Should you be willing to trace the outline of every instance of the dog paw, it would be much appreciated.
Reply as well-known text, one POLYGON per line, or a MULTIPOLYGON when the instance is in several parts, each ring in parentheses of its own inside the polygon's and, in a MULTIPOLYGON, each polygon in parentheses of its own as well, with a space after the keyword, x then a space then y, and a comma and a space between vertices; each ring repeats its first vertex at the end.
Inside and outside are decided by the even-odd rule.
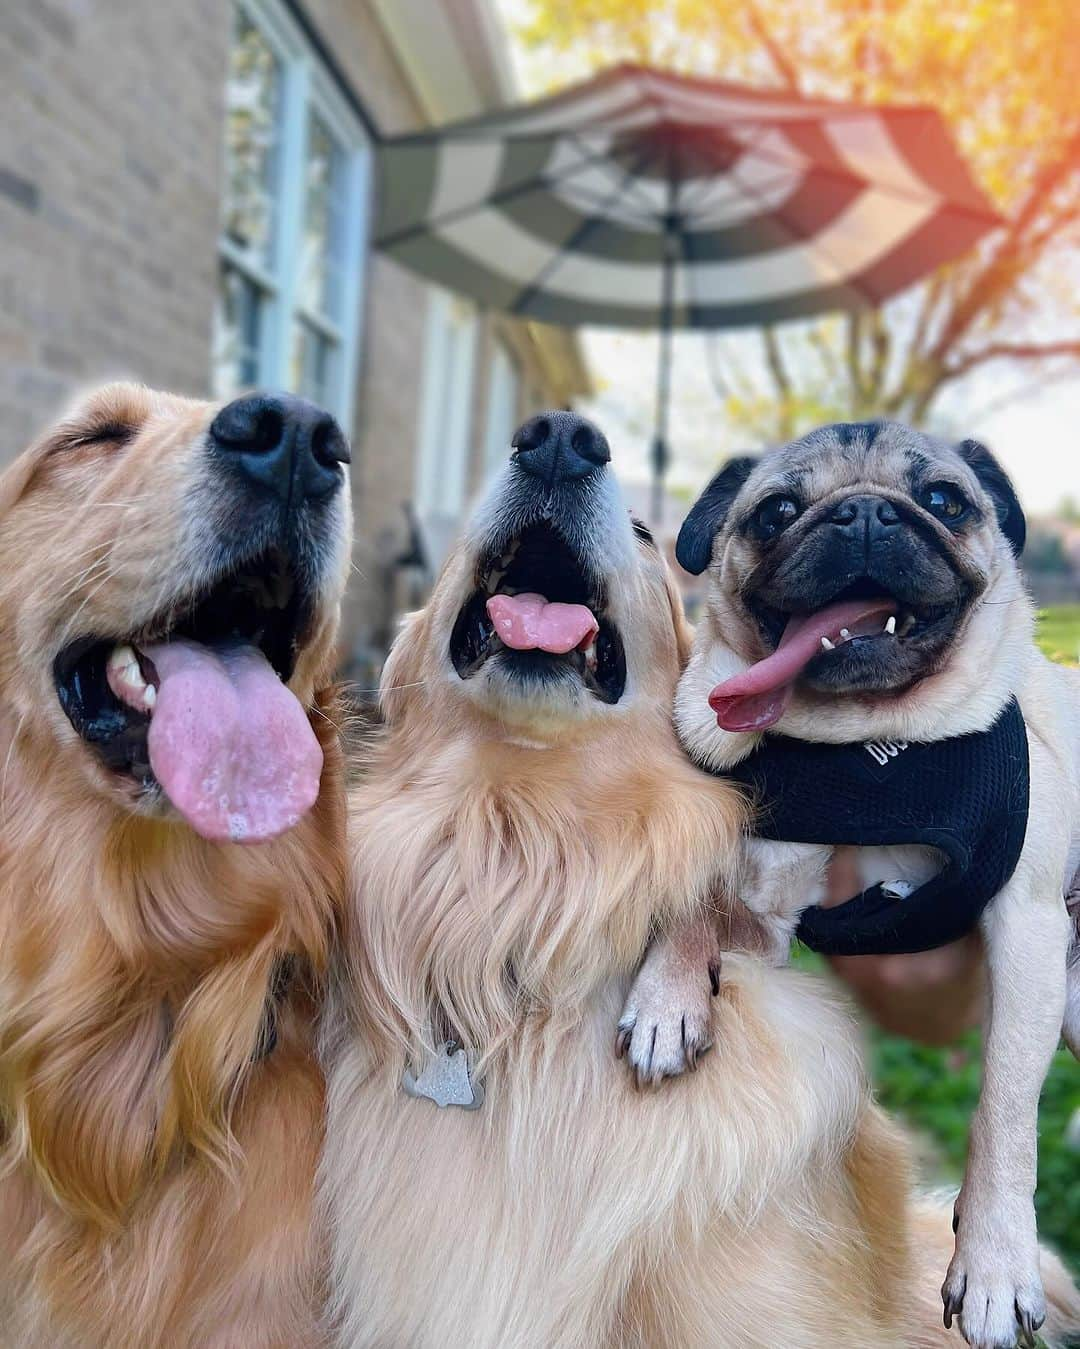
POLYGON ((712 998, 719 989, 719 966, 713 962, 693 969, 661 950, 649 953, 635 981, 619 1021, 615 1047, 618 1058, 625 1057, 638 1087, 654 1086, 667 1079, 695 1069, 701 1057, 711 1048, 712 998))
POLYGON ((955 1317, 959 1330, 972 1349, 1014 1349, 1017 1343, 1030 1349, 1047 1313, 1040 1272, 1037 1238, 1033 1211, 1030 1217, 979 1225, 978 1235, 969 1235, 961 1213, 958 1220, 956 1249, 942 1289, 945 1327, 951 1327, 955 1317))

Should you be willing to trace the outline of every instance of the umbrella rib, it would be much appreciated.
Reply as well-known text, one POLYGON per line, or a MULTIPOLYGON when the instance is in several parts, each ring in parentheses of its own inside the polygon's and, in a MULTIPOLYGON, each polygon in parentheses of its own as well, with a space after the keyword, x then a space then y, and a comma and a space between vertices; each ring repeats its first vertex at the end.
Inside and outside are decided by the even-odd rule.
MULTIPOLYGON (((484 209, 508 201, 549 184, 561 183, 607 160, 610 152, 606 150, 579 161, 556 176, 545 181, 542 170, 522 183, 516 184, 449 211, 434 220, 425 219, 378 238, 375 243, 381 248, 392 248, 422 234, 435 231, 484 209)), ((580 147, 576 133, 570 137, 580 147)))
POLYGON ((617 177, 615 165, 620 165, 623 177, 619 184, 620 189, 627 187, 632 195, 636 195, 643 205, 643 218, 655 223, 661 221, 662 217, 658 212, 654 204, 642 190, 636 180, 636 176, 640 169, 642 156, 639 150, 632 166, 628 168, 621 160, 621 156, 631 156, 632 146, 624 149, 611 150, 599 163, 598 167, 613 179, 617 177), (630 181, 625 181, 628 174, 630 181))
POLYGON ((868 307, 874 307, 878 302, 863 290, 854 276, 848 277, 845 267, 832 257, 827 250, 822 248, 817 235, 801 235, 783 218, 782 209, 770 208, 762 200, 753 187, 740 179, 736 168, 732 168, 731 175, 739 190, 757 203, 758 207, 780 226, 794 243, 804 246, 812 254, 824 259, 832 268, 837 269, 840 279, 839 284, 851 289, 868 307))
MULTIPOLYGON (((926 198, 898 184, 881 182, 870 178, 865 174, 805 157, 802 166, 775 152, 771 152, 759 143, 754 150, 757 155, 791 172, 814 173, 851 182, 902 199, 924 204, 926 198)), ((949 209, 1000 225, 1004 222, 999 213, 992 208, 979 208, 948 200, 940 193, 930 189, 933 195, 948 205, 949 209)), ((814 119, 820 124, 825 119, 814 119)), ((759 129, 764 132, 767 127, 763 126, 759 129)))
MULTIPOLYGON (((525 287, 520 290, 509 308, 509 313, 520 314, 564 260, 567 253, 575 249, 588 234, 605 220, 605 216, 600 212, 596 212, 583 219, 568 238, 562 242, 525 287)), ((642 164, 648 160, 648 152, 640 152, 635 163, 625 169, 624 182, 616 185, 604 202, 605 211, 623 189, 625 180, 640 171, 642 164)))
MULTIPOLYGON (((693 199, 689 200, 680 212, 685 216, 700 210, 703 203, 716 186, 717 180, 730 171, 730 166, 721 174, 714 174, 703 177, 701 186, 693 199)), ((753 129, 750 139, 743 143, 740 155, 756 149, 760 138, 766 130, 765 126, 759 124, 753 129)))

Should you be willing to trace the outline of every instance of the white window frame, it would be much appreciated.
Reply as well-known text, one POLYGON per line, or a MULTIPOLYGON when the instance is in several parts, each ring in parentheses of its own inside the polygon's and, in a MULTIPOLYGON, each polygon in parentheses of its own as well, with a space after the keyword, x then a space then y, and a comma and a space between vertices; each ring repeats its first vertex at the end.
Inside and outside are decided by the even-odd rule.
POLYGON ((474 305, 440 288, 430 286, 422 385, 415 500, 416 508, 432 558, 440 563, 460 521, 466 507, 474 393, 475 360, 479 334, 478 311, 474 305))
POLYGON ((280 139, 278 147, 275 230, 269 265, 262 265, 223 233, 219 237, 220 260, 257 285, 266 297, 265 326, 256 359, 258 387, 291 389, 290 346, 294 321, 300 318, 336 346, 328 384, 327 407, 347 429, 352 427, 370 219, 371 139, 296 21, 279 0, 231 0, 231 10, 241 12, 262 34, 278 60, 281 74, 280 139), (302 241, 309 113, 315 111, 339 144, 343 155, 344 207, 347 229, 342 261, 340 319, 335 322, 298 304, 297 295, 302 241))
POLYGON ((522 384, 521 370, 515 358, 505 343, 495 337, 489 368, 484 443, 484 475, 489 478, 504 465, 509 455, 510 441, 517 426, 522 384))

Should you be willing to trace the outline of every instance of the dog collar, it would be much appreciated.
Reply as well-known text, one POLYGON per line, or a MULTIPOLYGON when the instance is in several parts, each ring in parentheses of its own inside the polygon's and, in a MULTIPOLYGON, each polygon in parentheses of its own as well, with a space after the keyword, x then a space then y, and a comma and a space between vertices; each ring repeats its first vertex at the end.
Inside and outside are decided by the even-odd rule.
POLYGON ((930 845, 947 857, 946 869, 919 888, 877 885, 832 908, 810 907, 801 916, 796 935, 811 949, 832 955, 907 953, 935 949, 973 930, 986 906, 1013 874, 1025 842, 1031 785, 1026 727, 1018 702, 1013 698, 988 730, 931 743, 883 742, 829 745, 768 734, 747 758, 721 774, 747 786, 759 810, 755 834, 769 840, 836 846, 930 845))

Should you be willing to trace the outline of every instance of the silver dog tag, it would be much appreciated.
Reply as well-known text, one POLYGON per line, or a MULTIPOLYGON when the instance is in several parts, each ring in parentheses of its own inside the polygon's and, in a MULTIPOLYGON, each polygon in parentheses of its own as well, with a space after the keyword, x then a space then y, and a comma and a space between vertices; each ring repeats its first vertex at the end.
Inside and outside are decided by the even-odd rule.
POLYGON ((402 1079, 402 1089, 411 1097, 430 1099, 440 1108, 451 1106, 472 1110, 479 1109, 485 1099, 482 1083, 472 1081, 466 1051, 451 1040, 439 1045, 434 1055, 428 1059, 419 1075, 415 1075, 409 1067, 405 1069, 402 1079))

